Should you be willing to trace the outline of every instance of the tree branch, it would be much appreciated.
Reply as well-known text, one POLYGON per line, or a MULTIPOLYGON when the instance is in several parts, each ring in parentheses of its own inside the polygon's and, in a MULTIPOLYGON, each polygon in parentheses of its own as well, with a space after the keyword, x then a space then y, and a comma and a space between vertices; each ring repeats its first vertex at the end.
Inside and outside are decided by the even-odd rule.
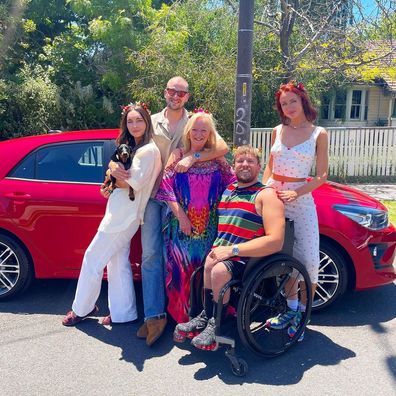
POLYGON ((308 42, 302 50, 297 54, 296 58, 296 62, 298 62, 311 47, 316 41, 320 35, 322 35, 325 30, 328 29, 328 26, 335 15, 339 7, 342 3, 342 0, 337 2, 333 8, 332 12, 330 14, 325 20, 323 23, 321 28, 317 30, 317 31, 314 35, 308 42))

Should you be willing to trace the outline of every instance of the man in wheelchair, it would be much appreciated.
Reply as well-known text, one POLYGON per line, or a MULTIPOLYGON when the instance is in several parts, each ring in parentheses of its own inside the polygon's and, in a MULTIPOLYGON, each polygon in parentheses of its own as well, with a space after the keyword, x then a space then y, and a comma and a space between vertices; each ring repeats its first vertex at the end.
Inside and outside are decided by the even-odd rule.
MULTIPOLYGON (((278 198, 274 189, 265 187, 258 179, 260 168, 260 155, 258 151, 250 146, 240 146, 234 154, 234 166, 237 182, 229 186, 223 194, 218 207, 219 219, 217 237, 210 252, 205 260, 204 271, 204 309, 200 314, 186 323, 181 323, 176 326, 174 333, 174 340, 181 343, 187 338, 192 339, 191 343, 199 349, 212 350, 216 348, 215 331, 215 319, 218 314, 216 310, 220 291, 226 283, 233 279, 241 279, 249 258, 267 256, 280 251, 283 245, 285 224, 284 209, 282 201, 278 198)), ((231 291, 228 289, 224 297, 221 315, 225 314, 231 291)))

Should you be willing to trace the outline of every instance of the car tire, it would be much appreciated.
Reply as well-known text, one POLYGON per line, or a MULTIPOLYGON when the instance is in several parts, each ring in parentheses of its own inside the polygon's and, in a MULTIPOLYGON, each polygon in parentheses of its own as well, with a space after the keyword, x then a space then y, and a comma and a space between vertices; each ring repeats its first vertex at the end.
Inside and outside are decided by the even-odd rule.
POLYGON ((347 260, 337 245, 326 240, 322 240, 320 243, 320 255, 319 278, 313 304, 312 309, 314 311, 319 311, 327 308, 343 295, 346 290, 348 283, 348 273, 347 260))
POLYGON ((30 261, 26 253, 20 244, 12 238, 6 235, 0 234, 0 301, 5 300, 26 290, 29 286, 33 278, 33 269, 30 261))

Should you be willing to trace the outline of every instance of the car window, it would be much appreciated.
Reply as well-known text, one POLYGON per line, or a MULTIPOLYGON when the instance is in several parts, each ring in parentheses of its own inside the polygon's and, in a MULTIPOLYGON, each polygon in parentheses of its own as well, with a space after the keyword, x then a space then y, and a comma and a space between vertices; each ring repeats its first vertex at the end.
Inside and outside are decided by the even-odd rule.
POLYGON ((42 180, 72 182, 86 182, 101 183, 103 180, 103 164, 104 142, 76 142, 72 143, 51 145, 43 147, 26 157, 9 175, 9 177, 42 180))

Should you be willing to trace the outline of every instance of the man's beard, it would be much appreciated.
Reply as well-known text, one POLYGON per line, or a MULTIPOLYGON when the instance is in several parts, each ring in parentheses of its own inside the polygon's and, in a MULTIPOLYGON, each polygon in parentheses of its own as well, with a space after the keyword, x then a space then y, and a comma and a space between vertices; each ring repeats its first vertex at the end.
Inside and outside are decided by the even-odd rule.
POLYGON ((170 101, 168 102, 167 103, 167 107, 172 110, 179 110, 183 108, 184 107, 182 103, 174 103, 170 101))
POLYGON ((248 183, 253 182, 255 180, 256 176, 251 173, 247 174, 238 173, 236 174, 237 180, 238 182, 245 183, 245 184, 248 183))

